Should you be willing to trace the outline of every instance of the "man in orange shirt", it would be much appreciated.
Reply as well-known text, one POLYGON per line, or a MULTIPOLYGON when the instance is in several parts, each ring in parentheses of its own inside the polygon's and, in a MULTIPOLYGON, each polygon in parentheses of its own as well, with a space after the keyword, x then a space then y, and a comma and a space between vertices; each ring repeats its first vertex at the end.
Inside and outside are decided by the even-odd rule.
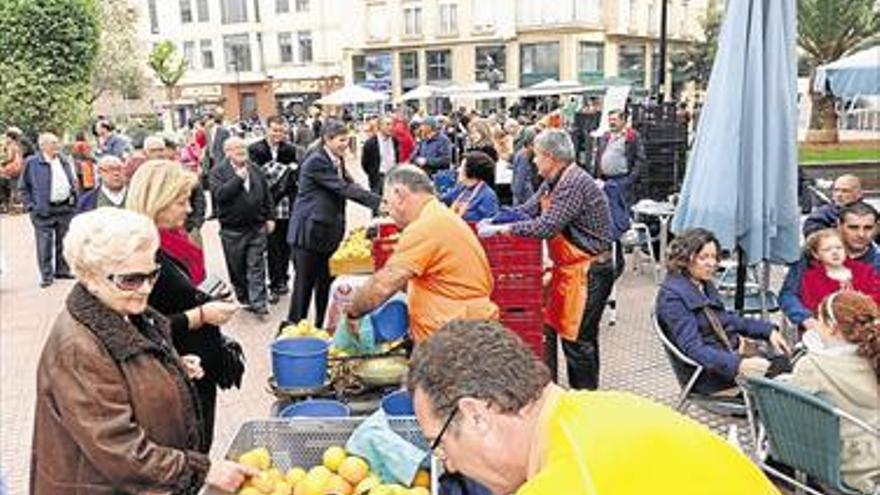
POLYGON ((385 183, 384 200, 391 217, 402 231, 395 251, 385 266, 371 277, 356 293, 348 310, 349 328, 356 329, 357 320, 379 306, 399 291, 407 289, 411 336, 417 344, 423 342, 434 332, 453 319, 498 319, 498 307, 489 299, 493 286, 492 277, 486 255, 474 232, 460 217, 446 207, 436 198, 431 180, 423 171, 414 166, 402 165, 389 172, 385 183))

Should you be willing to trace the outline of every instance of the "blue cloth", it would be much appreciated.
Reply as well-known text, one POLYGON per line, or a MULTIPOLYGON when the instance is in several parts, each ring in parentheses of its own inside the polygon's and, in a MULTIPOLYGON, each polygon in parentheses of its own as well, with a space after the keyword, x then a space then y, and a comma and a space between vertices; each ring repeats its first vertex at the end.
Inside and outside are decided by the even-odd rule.
POLYGON ((805 238, 815 231, 827 228, 832 228, 836 227, 839 216, 840 208, 834 203, 823 205, 813 210, 805 220, 803 227, 803 234, 805 238))
MULTIPOLYGON (((809 266, 809 258, 804 257, 790 265, 779 294, 779 305, 786 318, 794 324, 800 326, 807 319, 814 316, 810 310, 805 307, 800 298, 800 292, 803 276, 809 266)), ((855 260, 871 265, 876 273, 880 274, 880 248, 875 243, 867 252, 855 260)))
POLYGON ((369 416, 352 434, 346 444, 345 448, 347 452, 365 458, 372 469, 384 483, 398 483, 409 486, 413 480, 420 466, 428 454, 403 438, 391 429, 386 414, 380 407, 376 412, 369 416))
POLYGON ((609 180, 604 182, 603 186, 603 190, 608 200, 610 219, 610 231, 612 240, 616 241, 620 239, 623 234, 629 230, 631 225, 630 208, 627 200, 626 193, 627 188, 620 182, 616 180, 609 180))
POLYGON ((462 217, 466 222, 478 222, 484 219, 493 217, 498 212, 499 204, 498 198, 495 192, 488 184, 482 183, 482 186, 473 186, 469 188, 462 184, 458 184, 443 195, 441 199, 447 206, 451 206, 459 197, 468 202, 468 206, 462 217))
POLYGON ((691 280, 680 274, 670 273, 666 277, 659 290, 656 301, 656 314, 671 341, 686 355, 705 367, 708 372, 704 385, 715 390, 731 387, 739 367, 740 357, 734 352, 725 348, 713 331, 702 308, 708 308, 714 311, 731 344, 732 348, 736 349, 739 343, 739 336, 767 340, 775 326, 771 323, 759 320, 744 318, 726 310, 717 289, 710 283, 704 285, 705 293, 701 292, 691 280))
POLYGON ((529 220, 529 216, 523 212, 519 211, 507 206, 502 206, 497 213, 492 219, 492 223, 496 225, 500 225, 519 222, 522 221, 529 220))
POLYGON ((348 328, 348 319, 343 317, 339 319, 334 333, 333 346, 340 350, 350 354, 364 355, 365 354, 376 354, 379 350, 376 344, 371 318, 367 316, 359 320, 358 336, 352 335, 348 328))
POLYGON ((415 162, 415 158, 426 158, 426 163, 424 166, 431 174, 450 167, 452 154, 452 144, 444 132, 438 132, 429 139, 422 140, 418 143, 411 161, 415 162))
POLYGON ((792 263, 800 257, 800 213, 797 200, 797 93, 796 0, 741 0, 727 3, 707 93, 693 148, 689 154, 682 194, 671 227, 676 234, 688 228, 701 227, 713 231, 725 249, 741 248, 749 265, 764 260, 782 263, 792 263))
POLYGON ((534 193, 536 189, 534 185, 538 178, 537 170, 530 157, 528 151, 523 149, 516 154, 513 161, 513 175, 511 185, 511 189, 513 197, 513 203, 515 206, 525 203, 534 193))
POLYGON ((97 154, 99 158, 105 156, 112 155, 122 159, 130 152, 131 146, 127 138, 114 133, 108 137, 103 146, 100 147, 97 154))
MULTIPOLYGON (((45 214, 49 212, 51 191, 52 191, 52 177, 51 166, 44 158, 42 153, 37 153, 26 159, 19 185, 23 202, 26 211, 38 214, 45 214)), ((64 157, 59 157, 71 188, 71 207, 76 205, 77 182, 73 175, 69 162, 64 157)))

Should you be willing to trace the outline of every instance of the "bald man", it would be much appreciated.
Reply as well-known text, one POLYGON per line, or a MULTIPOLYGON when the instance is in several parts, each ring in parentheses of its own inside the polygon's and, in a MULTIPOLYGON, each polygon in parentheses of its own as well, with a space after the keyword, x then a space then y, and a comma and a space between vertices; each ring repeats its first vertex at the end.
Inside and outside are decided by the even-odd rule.
POLYGON ((837 227, 840 210, 844 207, 861 201, 863 197, 863 193, 860 180, 856 175, 847 174, 839 177, 834 181, 832 189, 832 203, 814 209, 805 221, 803 228, 804 237, 809 236, 813 232, 827 228, 833 228, 837 227))
POLYGON ((72 279, 69 268, 62 254, 63 239, 67 231, 77 203, 77 183, 70 162, 60 155, 60 144, 57 136, 51 133, 44 133, 39 136, 38 143, 40 152, 29 157, 25 163, 19 185, 23 203, 30 216, 35 232, 37 248, 37 258, 41 278, 40 287, 47 288, 57 279, 72 279))
POLYGON ((126 198, 128 179, 125 173, 123 161, 114 155, 110 154, 102 157, 98 162, 98 171, 100 178, 100 186, 82 195, 77 205, 77 214, 105 206, 122 208, 126 198))

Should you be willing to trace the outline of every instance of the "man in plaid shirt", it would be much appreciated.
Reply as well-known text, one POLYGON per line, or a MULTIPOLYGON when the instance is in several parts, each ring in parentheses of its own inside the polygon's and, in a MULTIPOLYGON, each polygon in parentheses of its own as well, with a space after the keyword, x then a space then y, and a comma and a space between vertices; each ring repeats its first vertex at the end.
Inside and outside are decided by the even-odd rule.
POLYGON ((288 293, 290 249, 286 239, 291 209, 291 198, 295 196, 297 180, 296 148, 286 140, 288 133, 285 120, 279 116, 272 116, 267 121, 267 134, 265 138, 250 145, 248 149, 250 160, 259 167, 266 177, 275 206, 276 228, 268 237, 267 270, 269 278, 269 303, 276 304, 282 295, 288 293))

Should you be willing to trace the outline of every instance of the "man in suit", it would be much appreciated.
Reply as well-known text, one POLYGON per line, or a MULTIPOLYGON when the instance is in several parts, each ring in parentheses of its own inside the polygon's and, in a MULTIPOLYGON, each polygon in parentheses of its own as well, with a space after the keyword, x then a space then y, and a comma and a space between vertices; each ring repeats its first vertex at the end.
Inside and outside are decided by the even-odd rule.
POLYGON ((261 317, 268 315, 266 282, 266 267, 264 259, 267 248, 267 237, 275 228, 273 203, 266 178, 257 167, 249 163, 245 141, 236 137, 229 137, 224 144, 225 159, 210 172, 210 189, 216 201, 221 239, 229 275, 238 300, 246 305, 245 309, 261 317))
POLYGON ((376 133, 365 141, 362 149, 361 160, 361 165, 368 178, 370 190, 377 195, 382 195, 382 187, 385 175, 398 163, 399 147, 397 140, 391 134, 391 121, 389 117, 383 116, 378 119, 376 133))
POLYGON ((252 163, 259 167, 267 179, 271 195, 275 203, 275 229, 268 237, 268 251, 267 262, 269 281, 269 302, 273 304, 278 303, 280 296, 289 293, 288 283, 289 279, 290 248, 286 238, 289 222, 291 197, 295 197, 297 168, 295 147, 286 141, 287 127, 283 118, 279 116, 272 116, 267 119, 268 132, 265 138, 248 146, 248 154, 252 163))
POLYGON ((71 164, 60 155, 59 139, 52 132, 39 135, 38 142, 40 152, 29 157, 25 162, 19 184, 22 201, 26 210, 29 214, 35 231, 38 263, 41 279, 40 288, 49 287, 57 279, 68 279, 73 278, 63 255, 63 239, 66 234, 77 203, 77 184, 71 164))
POLYGON ((307 317, 314 291, 316 302, 316 326, 322 326, 332 280, 329 270, 329 259, 339 246, 345 234, 346 201, 350 199, 372 209, 378 208, 381 198, 355 183, 345 168, 344 158, 348 149, 349 136, 347 128, 339 121, 328 121, 322 127, 322 145, 309 155, 300 168, 298 189, 291 216, 287 239, 291 245, 295 274, 294 285, 288 317, 288 321, 297 322, 307 317))

